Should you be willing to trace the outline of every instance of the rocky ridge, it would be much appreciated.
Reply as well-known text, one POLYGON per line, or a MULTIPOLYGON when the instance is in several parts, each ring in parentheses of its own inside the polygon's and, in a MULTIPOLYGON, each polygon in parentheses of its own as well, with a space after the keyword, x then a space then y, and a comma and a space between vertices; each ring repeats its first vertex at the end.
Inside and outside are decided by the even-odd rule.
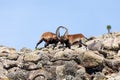
POLYGON ((32 50, 27 48, 23 48, 19 51, 18 51, 14 48, 12 48, 4 46, 0 46, 0 80, 120 80, 120 32, 113 32, 115 33, 105 34, 104 35, 97 37, 92 37, 85 43, 88 45, 88 49, 87 50, 84 46, 80 48, 79 48, 76 46, 72 46, 72 49, 70 49, 66 48, 63 52, 63 49, 60 44, 53 50, 52 51, 51 44, 49 47, 40 49, 41 50, 36 50, 32 51, 32 50))

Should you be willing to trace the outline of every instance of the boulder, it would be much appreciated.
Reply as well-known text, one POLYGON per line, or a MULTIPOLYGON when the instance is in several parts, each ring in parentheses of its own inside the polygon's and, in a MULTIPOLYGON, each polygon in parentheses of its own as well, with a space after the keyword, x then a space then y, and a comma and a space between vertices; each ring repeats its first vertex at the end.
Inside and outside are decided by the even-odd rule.
POLYGON ((27 62, 31 62, 29 61, 34 62, 39 61, 41 58, 41 56, 36 54, 33 52, 29 53, 26 53, 24 56, 24 61, 27 62))
POLYGON ((79 55, 81 59, 81 62, 84 67, 94 67, 99 65, 102 64, 102 63, 104 59, 105 58, 101 56, 96 54, 96 52, 92 51, 86 51, 86 52, 80 55, 79 55))

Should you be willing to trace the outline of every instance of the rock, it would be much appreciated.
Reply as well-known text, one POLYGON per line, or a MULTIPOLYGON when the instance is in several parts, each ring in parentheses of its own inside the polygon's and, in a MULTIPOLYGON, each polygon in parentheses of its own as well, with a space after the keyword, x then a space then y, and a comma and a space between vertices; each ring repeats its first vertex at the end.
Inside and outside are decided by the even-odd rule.
POLYGON ((103 73, 99 72, 97 72, 94 76, 92 80, 107 80, 107 78, 103 73))
POLYGON ((18 62, 13 60, 11 60, 3 59, 2 62, 3 66, 5 69, 9 69, 13 67, 17 67, 18 62))
POLYGON ((60 52, 55 53, 54 58, 59 58, 63 57, 65 52, 64 51, 60 51, 60 52))
POLYGON ((75 53, 73 52, 75 51, 68 49, 63 50, 65 51, 60 51, 55 53, 54 58, 60 58, 68 56, 75 53))
POLYGON ((13 73, 17 71, 18 71, 22 70, 18 67, 12 67, 14 68, 10 68, 8 71, 7 69, 8 73, 13 73))
POLYGON ((34 62, 38 61, 42 58, 38 55, 36 54, 33 53, 35 52, 30 52, 32 53, 26 53, 24 56, 24 61, 27 62, 31 62, 29 61, 34 62))
POLYGON ((28 53, 32 52, 32 50, 28 48, 24 47, 19 51, 24 53, 28 53))
POLYGON ((63 72, 64 70, 64 65, 60 65, 62 66, 57 66, 56 69, 56 76, 58 80, 63 80, 64 77, 65 79, 65 76, 63 72))
POLYGON ((102 41, 95 39, 97 40, 92 40, 88 42, 87 43, 88 48, 89 50, 98 51, 102 50, 103 44, 102 46, 102 41))
POLYGON ((28 73, 29 72, 22 70, 17 70, 19 71, 12 72, 7 74, 7 76, 9 79, 10 80, 27 80, 28 78, 27 79, 28 73))
POLYGON ((106 80, 120 80, 120 72, 118 73, 114 73, 110 75, 105 76, 109 79, 106 80))
POLYGON ((39 69, 43 66, 41 65, 39 68, 35 63, 31 62, 26 62, 28 63, 24 63, 23 68, 26 70, 34 70, 39 69))
POLYGON ((85 68, 79 65, 78 68, 77 72, 76 73, 75 80, 89 80, 89 77, 86 72, 85 68))
POLYGON ((120 71, 120 59, 113 59, 115 60, 108 59, 104 59, 104 65, 105 65, 114 70, 115 71, 120 71))
POLYGON ((35 79, 40 80, 47 80, 50 75, 49 74, 49 73, 42 69, 38 69, 40 70, 34 70, 29 72, 28 79, 29 80, 37 80, 35 79))
MULTIPOLYGON (((41 53, 40 51, 39 55, 41 59, 37 62, 42 64, 42 66, 51 64, 50 61, 50 59, 47 54, 41 53)), ((39 65, 39 64, 38 63, 38 65, 39 65)))
POLYGON ((16 49, 3 46, 1 47, 0 48, 0 53, 16 53, 16 49))
POLYGON ((117 38, 108 38, 104 40, 103 43, 104 48, 110 50, 118 50, 119 48, 119 43, 118 45, 119 39, 117 38))
POLYGON ((86 43, 88 47, 88 51, 84 46, 78 48, 78 46, 71 46, 71 49, 61 47, 61 46, 60 42, 54 50, 51 48, 52 44, 45 48, 44 47, 38 50, 36 50, 32 51, 31 49, 23 47, 20 51, 16 51, 16 50, 17 49, 4 46, 0 46, 0 80, 120 80, 120 36, 120 32, 116 32, 108 34, 103 34, 103 35, 99 37, 95 37, 89 38, 87 42, 86 43))
POLYGON ((6 77, 7 74, 7 70, 6 70, 2 68, 0 70, 0 80, 9 80, 7 76, 6 77))
POLYGON ((86 51, 85 53, 81 54, 80 58, 81 56, 81 62, 84 67, 94 67, 99 65, 102 64, 104 57, 102 57, 98 55, 93 51, 86 51))
POLYGON ((119 49, 117 56, 120 57, 120 51, 119 49))
POLYGON ((8 55, 8 53, 0 53, 0 57, 7 57, 8 55))
POLYGON ((15 54, 8 54, 7 58, 11 60, 17 60, 17 59, 19 55, 17 53, 15 54))
POLYGON ((0 80, 10 80, 6 77, 7 78, 2 78, 1 76, 0 80))
POLYGON ((65 76, 71 75, 72 78, 72 76, 75 77, 76 76, 77 68, 77 63, 74 61, 66 61, 64 66, 64 70, 63 71, 64 75, 67 75, 65 76))

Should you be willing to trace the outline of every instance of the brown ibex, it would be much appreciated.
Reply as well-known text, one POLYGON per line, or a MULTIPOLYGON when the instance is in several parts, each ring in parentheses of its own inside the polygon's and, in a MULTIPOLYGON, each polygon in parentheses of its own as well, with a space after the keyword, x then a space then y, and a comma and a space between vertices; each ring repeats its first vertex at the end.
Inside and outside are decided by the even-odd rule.
POLYGON ((57 46, 57 44, 59 41, 58 37, 60 37, 59 29, 61 28, 65 28, 63 26, 59 26, 56 30, 57 35, 54 33, 50 32, 46 32, 42 34, 41 38, 37 44, 36 44, 35 48, 37 49, 38 46, 43 40, 45 43, 44 47, 46 47, 50 44, 54 44, 53 49, 57 46))
MULTIPOLYGON (((72 48, 70 47, 76 43, 79 43, 79 47, 81 47, 83 45, 87 47, 87 45, 83 43, 83 40, 88 40, 84 35, 80 33, 81 34, 68 34, 68 30, 65 26, 64 29, 66 29, 66 31, 64 35, 62 36, 57 36, 57 37, 61 43, 63 43, 67 46, 65 47, 72 48)), ((56 32, 56 35, 58 35, 58 32, 60 31, 56 32)), ((60 29, 60 28, 59 27, 59 29, 60 29)))

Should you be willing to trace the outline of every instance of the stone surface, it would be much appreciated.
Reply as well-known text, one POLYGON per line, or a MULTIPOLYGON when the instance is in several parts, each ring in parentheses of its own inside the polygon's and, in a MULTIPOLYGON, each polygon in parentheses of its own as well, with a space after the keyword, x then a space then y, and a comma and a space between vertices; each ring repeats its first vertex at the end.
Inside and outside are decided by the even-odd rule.
POLYGON ((53 50, 51 46, 44 48, 44 47, 39 50, 36 50, 32 51, 31 49, 23 47, 20 51, 16 51, 16 49, 5 46, 0 46, 0 80, 120 80, 120 32, 113 32, 115 33, 106 34, 96 37, 92 37, 86 42, 88 49, 85 49, 85 47, 81 47, 79 48, 75 46, 72 46, 71 49, 60 47, 61 45, 62 44, 58 44, 56 48, 53 50))

